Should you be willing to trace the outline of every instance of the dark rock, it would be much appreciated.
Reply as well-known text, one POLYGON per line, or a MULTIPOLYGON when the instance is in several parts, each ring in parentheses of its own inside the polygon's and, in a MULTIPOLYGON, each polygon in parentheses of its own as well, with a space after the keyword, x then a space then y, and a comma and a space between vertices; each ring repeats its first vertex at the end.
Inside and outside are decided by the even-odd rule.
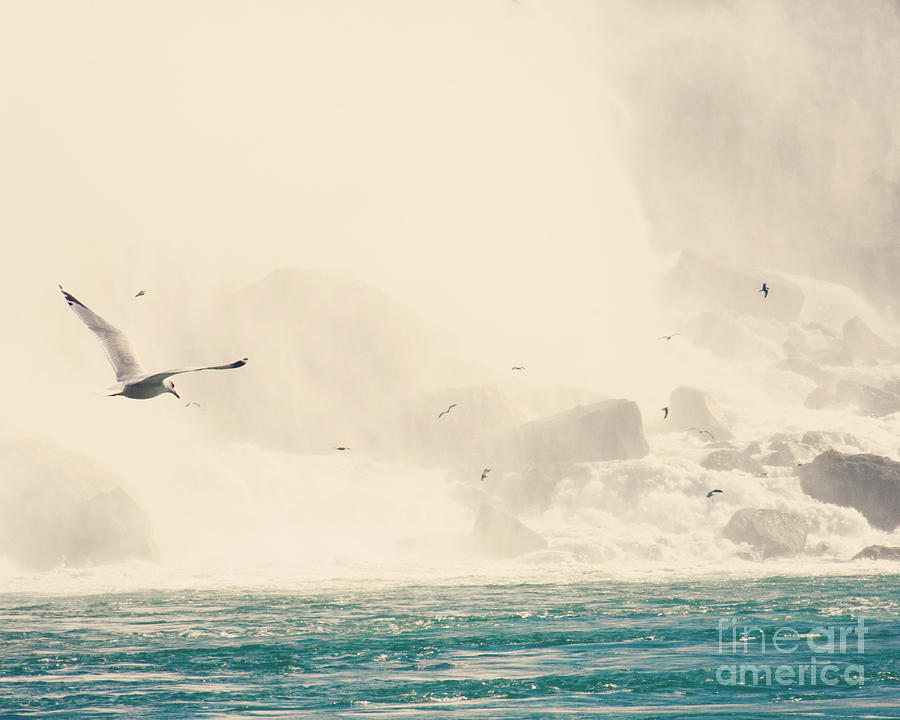
POLYGON ((820 501, 856 509, 864 515, 872 527, 889 532, 900 526, 900 463, 885 457, 866 454, 845 455, 834 450, 828 450, 798 470, 801 480, 801 488, 808 495, 820 501))
POLYGON ((736 470, 750 474, 757 475, 763 472, 762 466, 755 460, 744 452, 726 448, 713 451, 702 461, 701 465, 707 469, 719 471, 729 471, 736 470))
POLYGON ((736 543, 749 543, 764 558, 792 555, 799 553, 804 549, 808 529, 806 523, 799 515, 772 509, 754 509, 749 508, 736 511, 722 531, 722 535, 736 543))
POLYGON ((877 545, 872 545, 865 548, 851 558, 851 560, 867 559, 878 560, 891 560, 900 561, 900 547, 877 545))
POLYGON ((476 551, 495 557, 504 558, 513 557, 526 553, 546 549, 548 545, 545 539, 519 521, 485 502, 481 504, 478 510, 472 536, 473 545, 476 551))

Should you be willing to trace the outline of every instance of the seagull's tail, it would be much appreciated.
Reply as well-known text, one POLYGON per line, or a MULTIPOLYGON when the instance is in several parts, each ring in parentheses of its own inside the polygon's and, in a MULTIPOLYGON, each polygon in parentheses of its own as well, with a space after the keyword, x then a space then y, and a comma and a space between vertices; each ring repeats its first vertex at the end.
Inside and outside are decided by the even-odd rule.
POLYGON ((100 394, 107 396, 114 396, 121 395, 125 388, 125 383, 116 383, 115 385, 111 386, 100 392, 100 394))

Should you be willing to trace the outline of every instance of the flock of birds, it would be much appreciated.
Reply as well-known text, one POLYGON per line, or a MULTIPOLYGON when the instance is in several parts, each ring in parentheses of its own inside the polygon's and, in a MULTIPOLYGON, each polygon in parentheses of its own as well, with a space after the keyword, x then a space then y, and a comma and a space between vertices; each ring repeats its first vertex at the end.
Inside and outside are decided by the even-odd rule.
MULTIPOLYGON (((171 379, 173 375, 210 370, 236 369, 248 363, 246 357, 228 364, 211 366, 198 366, 179 368, 157 372, 148 372, 139 361, 127 336, 114 326, 92 311, 59 285, 59 289, 68 304, 99 341, 115 373, 116 384, 106 390, 108 396, 121 396, 133 399, 149 399, 168 392, 180 398, 171 379)), ((696 431, 701 437, 706 433, 715 443, 716 437, 708 430, 692 426, 687 432, 696 431)), ((453 403, 437 415, 438 420, 451 411, 458 403, 453 403)), ((771 288, 764 281, 760 290, 765 300, 771 288)), ((668 342, 681 333, 676 332, 659 337, 668 342)), ((484 468, 479 479, 485 481, 492 468, 484 468)), ((712 489, 705 497, 710 498, 714 495, 723 493, 722 489, 712 489)), ((664 420, 668 418, 671 409, 667 406, 661 408, 664 420)), ((525 371, 525 366, 513 366, 511 371, 525 371)), ((190 401, 184 407, 200 407, 199 403, 190 401)), ((335 449, 341 452, 350 451, 350 447, 339 446, 335 449)), ((134 297, 139 298, 146 295, 146 290, 141 289, 134 297)), ((768 474, 762 473, 761 478, 768 474)))

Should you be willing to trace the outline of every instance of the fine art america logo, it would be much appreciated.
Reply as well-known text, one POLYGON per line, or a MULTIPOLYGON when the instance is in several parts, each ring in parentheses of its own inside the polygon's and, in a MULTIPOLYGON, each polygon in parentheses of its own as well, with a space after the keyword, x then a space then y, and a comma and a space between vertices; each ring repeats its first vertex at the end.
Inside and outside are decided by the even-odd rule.
POLYGON ((718 625, 718 653, 738 656, 752 653, 770 656, 772 660, 787 660, 786 655, 801 656, 803 661, 786 663, 737 663, 720 665, 716 670, 716 680, 720 685, 769 686, 835 686, 839 684, 861 687, 864 683, 864 668, 862 664, 846 662, 851 658, 856 659, 864 653, 866 629, 864 621, 861 617, 855 625, 821 626, 802 633, 792 627, 784 626, 773 630, 755 626, 738 625, 737 621, 720 619, 718 625), (809 660, 804 659, 807 651, 810 655, 809 660))

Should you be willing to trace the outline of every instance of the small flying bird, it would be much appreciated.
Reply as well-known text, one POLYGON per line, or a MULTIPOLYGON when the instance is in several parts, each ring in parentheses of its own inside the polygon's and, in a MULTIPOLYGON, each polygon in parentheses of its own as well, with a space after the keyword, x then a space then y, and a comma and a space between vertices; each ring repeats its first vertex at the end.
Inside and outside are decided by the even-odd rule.
POLYGON ((711 498, 714 494, 718 493, 722 493, 724 492, 720 489, 716 489, 712 490, 706 494, 706 498, 711 498))
POLYGON ((189 407, 194 406, 200 407, 199 403, 195 402, 196 401, 191 401, 186 404, 185 407, 189 407))
POLYGON ((664 418, 665 420, 668 416, 669 412, 669 407, 667 406, 661 409, 664 414, 664 418))
POLYGON ((660 336, 659 340, 660 339, 663 339, 667 341, 669 341, 674 337, 681 334, 677 332, 669 335, 660 336))
POLYGON ((444 415, 450 412, 451 409, 457 405, 454 403, 449 406, 446 410, 439 413, 438 418, 439 419, 444 415))
POLYGON ((484 468, 484 469, 481 475, 481 481, 484 481, 489 473, 491 472, 491 468, 484 468))
POLYGON ((715 442, 715 436, 709 431, 701 428, 692 427, 688 429, 688 433, 693 430, 697 431, 700 435, 707 434, 715 442))
POLYGON ((348 451, 351 449, 348 447, 340 446, 335 448, 337 449, 335 450, 342 451, 348 451))
POLYGON ((525 369, 524 366, 513 366, 511 369, 514 371, 522 371, 525 369))
POLYGON ((768 477, 768 472, 763 472, 759 474, 755 477, 761 478, 768 477))
POLYGON ((144 296, 146 292, 145 290, 141 290, 134 296, 135 298, 144 296))
POLYGON ((149 399, 165 393, 170 393, 181 399, 174 387, 171 375, 208 370, 220 370, 237 368, 246 364, 247 358, 224 365, 187 367, 152 373, 147 372, 138 359, 128 338, 119 330, 89 309, 59 285, 59 287, 66 301, 75 313, 97 338, 115 372, 117 384, 106 390, 107 396, 122 396, 134 399, 149 399))
POLYGON ((758 292, 760 292, 764 294, 764 299, 767 298, 769 291, 769 287, 768 287, 766 282, 763 282, 762 287, 758 292))

